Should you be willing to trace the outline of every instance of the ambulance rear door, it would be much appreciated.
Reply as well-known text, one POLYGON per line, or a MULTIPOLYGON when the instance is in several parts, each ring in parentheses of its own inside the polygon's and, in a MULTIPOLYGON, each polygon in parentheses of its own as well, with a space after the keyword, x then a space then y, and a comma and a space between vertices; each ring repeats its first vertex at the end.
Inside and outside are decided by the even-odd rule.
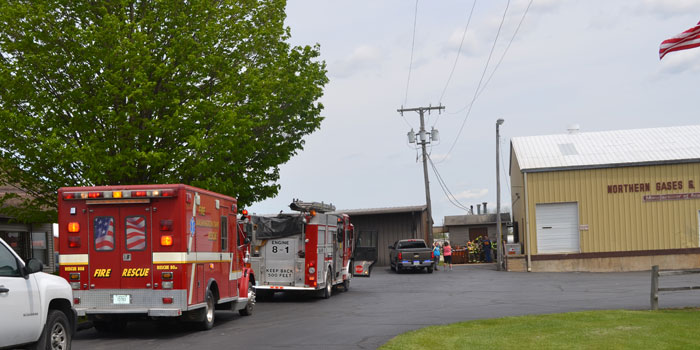
MULTIPOLYGON (((90 274, 90 283, 91 289, 137 289, 152 288, 152 224, 151 209, 148 203, 142 204, 123 204, 117 205, 101 204, 89 206, 90 274)), ((116 304, 127 304, 131 302, 128 295, 114 295, 112 302, 116 304)))

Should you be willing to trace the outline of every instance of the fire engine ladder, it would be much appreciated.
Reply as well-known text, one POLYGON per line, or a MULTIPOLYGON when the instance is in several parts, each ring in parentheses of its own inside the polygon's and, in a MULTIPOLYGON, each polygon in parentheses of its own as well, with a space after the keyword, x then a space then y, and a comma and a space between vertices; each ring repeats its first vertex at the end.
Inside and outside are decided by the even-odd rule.
POLYGON ((308 211, 314 210, 319 213, 322 213, 334 211, 336 209, 334 205, 321 202, 307 202, 301 201, 295 198, 291 204, 290 203, 290 208, 295 211, 306 212, 310 212, 308 211))

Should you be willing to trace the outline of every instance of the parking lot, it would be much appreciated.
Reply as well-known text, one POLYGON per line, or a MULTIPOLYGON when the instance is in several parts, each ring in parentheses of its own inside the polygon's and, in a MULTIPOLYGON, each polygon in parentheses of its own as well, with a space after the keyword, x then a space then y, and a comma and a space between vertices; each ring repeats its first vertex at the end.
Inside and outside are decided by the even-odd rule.
MULTIPOLYGON (((374 268, 371 278, 353 278, 349 292, 336 291, 330 299, 324 300, 302 295, 276 295, 272 301, 257 303, 254 315, 246 318, 230 312, 216 312, 217 322, 212 331, 198 332, 178 324, 146 322, 133 322, 123 334, 99 334, 93 329, 82 330, 76 335, 73 345, 75 349, 117 349, 136 348, 159 349, 228 348, 273 349, 374 349, 400 333, 427 326, 469 320, 519 315, 603 309, 649 309, 650 277, 649 272, 607 273, 527 273, 497 272, 492 264, 455 266, 453 271, 440 271, 430 274, 423 272, 397 274, 384 267, 374 268)), ((660 294, 660 308, 695 306, 700 305, 700 291, 660 294)), ((662 285, 697 285, 697 277, 681 276, 661 280, 662 285)))

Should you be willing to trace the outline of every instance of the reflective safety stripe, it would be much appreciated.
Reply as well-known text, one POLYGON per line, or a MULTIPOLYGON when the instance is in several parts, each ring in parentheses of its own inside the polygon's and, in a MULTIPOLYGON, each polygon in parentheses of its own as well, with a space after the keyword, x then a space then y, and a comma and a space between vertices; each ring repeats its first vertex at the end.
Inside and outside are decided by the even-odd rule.
POLYGON ((88 265, 89 259, 88 254, 59 254, 59 265, 88 265))
POLYGON ((219 253, 215 252, 194 252, 190 253, 182 252, 153 252, 153 264, 167 264, 190 263, 222 262, 227 262, 231 261, 233 257, 233 253, 227 252, 223 252, 219 253))

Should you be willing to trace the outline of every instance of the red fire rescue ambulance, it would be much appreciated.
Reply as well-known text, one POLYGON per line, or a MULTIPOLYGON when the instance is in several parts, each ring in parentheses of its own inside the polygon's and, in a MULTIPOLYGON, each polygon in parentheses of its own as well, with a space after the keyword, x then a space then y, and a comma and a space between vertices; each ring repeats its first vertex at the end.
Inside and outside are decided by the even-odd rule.
POLYGON ((275 291, 306 291, 313 292, 324 298, 330 298, 333 286, 342 285, 346 291, 352 278, 351 261, 353 246, 353 226, 348 215, 330 212, 336 209, 332 205, 315 202, 304 202, 296 200, 289 206, 300 214, 281 214, 275 217, 251 216, 252 238, 251 266, 256 276, 256 294, 260 297, 269 299, 275 291))
POLYGON ((243 261, 248 248, 248 240, 237 227, 237 199, 190 186, 175 184, 59 188, 58 194, 60 274, 72 285, 75 307, 79 315, 87 315, 99 331, 124 327, 129 318, 138 316, 167 317, 183 316, 183 320, 196 322, 204 329, 210 329, 214 322, 214 309, 228 309, 244 315, 251 315, 255 302, 254 275, 243 261))

